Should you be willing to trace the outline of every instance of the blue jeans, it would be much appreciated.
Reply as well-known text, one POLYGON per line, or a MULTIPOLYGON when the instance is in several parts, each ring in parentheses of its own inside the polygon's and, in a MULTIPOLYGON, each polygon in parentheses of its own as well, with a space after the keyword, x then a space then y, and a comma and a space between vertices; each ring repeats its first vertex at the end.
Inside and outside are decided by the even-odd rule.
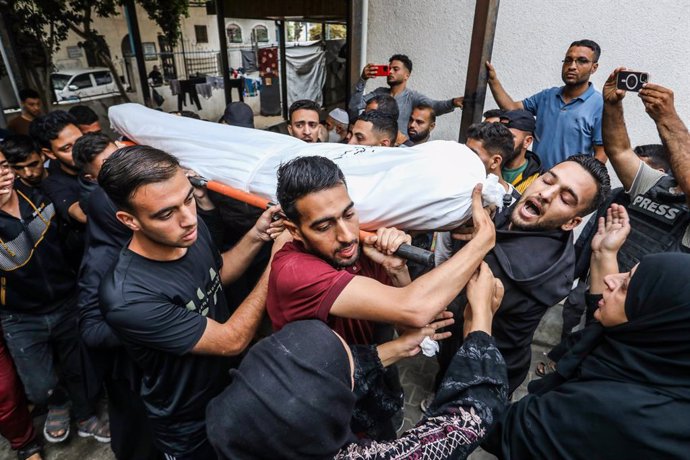
POLYGON ((67 400, 62 384, 66 389, 72 402, 72 410, 77 421, 85 420, 95 413, 95 404, 87 399, 83 381, 78 345, 79 336, 78 319, 78 312, 76 308, 76 295, 67 299, 56 311, 46 314, 0 312, 0 319, 6 343, 11 354, 28 398, 35 404, 54 406, 65 404, 67 400))

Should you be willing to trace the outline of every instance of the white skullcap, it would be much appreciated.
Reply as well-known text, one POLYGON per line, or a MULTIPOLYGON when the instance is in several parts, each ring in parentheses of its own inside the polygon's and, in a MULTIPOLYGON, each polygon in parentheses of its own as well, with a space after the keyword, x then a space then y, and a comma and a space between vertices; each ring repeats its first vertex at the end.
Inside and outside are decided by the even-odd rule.
POLYGON ((333 118, 336 121, 344 125, 349 125, 349 117, 346 111, 340 108, 334 108, 329 114, 329 116, 333 118))

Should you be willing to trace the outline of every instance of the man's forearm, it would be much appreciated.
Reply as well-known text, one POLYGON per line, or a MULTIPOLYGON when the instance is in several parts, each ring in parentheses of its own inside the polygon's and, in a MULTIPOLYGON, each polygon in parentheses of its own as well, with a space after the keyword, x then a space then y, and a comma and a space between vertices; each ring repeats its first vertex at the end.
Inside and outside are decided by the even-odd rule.
POLYGON ((411 324, 421 328, 432 321, 435 316, 446 308, 457 295, 466 285, 470 278, 491 248, 488 244, 480 243, 476 239, 471 241, 446 262, 418 278, 409 285, 403 288, 405 297, 410 299, 415 310, 424 310, 409 312, 414 320, 411 324))
POLYGON ((228 349, 230 355, 235 355, 243 352, 255 335, 262 318, 265 310, 267 294, 269 269, 266 269, 255 287, 227 321, 222 325, 225 329, 231 345, 228 349))
POLYGON ((259 251, 264 243, 255 233, 255 228, 251 228, 245 235, 234 247, 222 254, 223 262, 223 266, 221 272, 221 282, 225 285, 235 281, 243 274, 259 251))
POLYGON ((669 154, 669 158, 672 170, 675 178, 688 199, 690 205, 690 133, 685 125, 679 117, 676 115, 659 121, 657 127, 660 137, 669 154))
POLYGON ((631 149, 630 141, 625 123, 623 107, 622 103, 612 104, 605 103, 602 116, 602 133, 604 148, 606 153, 615 165, 615 157, 620 153, 631 149))
POLYGON ((489 87, 494 98, 494 99, 501 110, 513 110, 521 108, 521 103, 514 101, 511 97, 503 87, 499 80, 495 80, 489 83, 489 87))

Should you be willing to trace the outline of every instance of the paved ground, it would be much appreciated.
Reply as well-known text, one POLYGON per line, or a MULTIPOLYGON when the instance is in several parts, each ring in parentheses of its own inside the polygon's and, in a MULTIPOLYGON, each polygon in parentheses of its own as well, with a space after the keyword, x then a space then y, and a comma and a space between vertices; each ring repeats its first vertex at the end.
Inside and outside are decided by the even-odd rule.
MULTIPOLYGON (((412 427, 421 417, 420 402, 428 394, 432 387, 437 367, 436 360, 421 355, 403 363, 400 367, 402 380, 405 391, 405 422, 403 430, 412 427)), ((47 460, 114 460, 114 456, 111 451, 108 444, 101 444, 92 439, 84 439, 76 436, 76 428, 73 427, 73 434, 69 442, 61 445, 50 445, 46 447, 47 460)), ((543 319, 537 331, 532 349, 532 366, 525 383, 515 392, 514 398, 517 400, 526 394, 526 383, 534 378, 534 368, 537 362, 543 359, 543 354, 551 348, 560 339, 562 306, 558 306, 549 310, 543 319)), ((0 438, 0 459, 10 459, 15 457, 4 439, 0 438)), ((479 450, 470 456, 470 460, 494 460, 495 456, 479 450)), ((43 416, 34 420, 37 428, 42 427, 43 416)))

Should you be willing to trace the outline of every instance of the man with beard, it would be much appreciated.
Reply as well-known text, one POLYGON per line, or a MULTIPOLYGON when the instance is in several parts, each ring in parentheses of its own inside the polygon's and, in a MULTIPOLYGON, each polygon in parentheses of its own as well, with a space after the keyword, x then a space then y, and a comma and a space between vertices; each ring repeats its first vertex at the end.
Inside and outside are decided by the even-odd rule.
MULTIPOLYGON (((400 359, 418 353, 422 331, 430 326, 435 331, 449 317, 442 313, 446 306, 465 285, 493 244, 494 228, 487 213, 482 208, 480 187, 474 188, 472 210, 476 223, 476 237, 443 266, 411 281, 405 260, 393 255, 400 245, 412 241, 408 235, 394 228, 383 228, 360 243, 358 214, 348 192, 344 175, 335 163, 324 157, 312 156, 293 159, 279 168, 277 195, 287 219, 285 223, 294 240, 277 253, 272 264, 267 297, 267 311, 276 331, 291 322, 306 319, 318 319, 326 323, 350 345, 376 347, 381 364, 386 367, 400 359), (401 325, 407 329, 397 341, 390 341, 393 331, 389 324, 401 325)), ((390 418, 401 405, 401 391, 396 371, 393 367, 382 381, 372 382, 364 396, 358 394, 362 416, 355 416, 352 428, 357 432, 365 432, 374 439, 389 439, 395 432, 390 425, 390 418)))
MULTIPOLYGON (((494 274, 505 286, 505 295, 498 311, 494 317, 492 332, 507 363, 509 384, 511 393, 523 382, 529 370, 531 358, 531 344, 534 333, 545 311, 567 296, 573 284, 575 257, 572 230, 581 222, 583 217, 602 205, 610 191, 610 181, 605 165, 590 156, 576 155, 558 164, 543 174, 528 187, 519 201, 496 216, 496 245, 485 259, 494 274)), ((443 375, 449 361, 459 345, 457 338, 462 336, 461 314, 454 328, 454 338, 442 344, 439 376, 443 375)), ((466 232, 456 232, 456 250, 462 247, 462 241, 468 238, 466 232)), ((461 295, 450 308, 464 308, 466 301, 461 295)), ((441 268, 448 262, 441 262, 441 268)))
POLYGON ((409 139, 414 145, 418 145, 427 142, 430 138, 431 133, 435 127, 436 114, 433 107, 427 104, 419 104, 414 107, 409 119, 407 127, 409 139))
POLYGON ((405 136, 407 136, 407 126, 413 107, 419 104, 424 104, 432 106, 437 116, 451 112, 457 107, 462 108, 463 104, 463 97, 457 97, 447 100, 433 100, 418 92, 407 88, 407 83, 412 70, 412 61, 404 54, 394 54, 389 61, 389 72, 387 76, 388 87, 379 87, 366 96, 363 95, 366 84, 366 80, 376 77, 376 65, 367 63, 362 72, 361 77, 355 87, 349 103, 349 108, 351 116, 357 115, 364 109, 369 98, 373 95, 382 93, 389 94, 395 98, 399 109, 398 126, 405 136))
POLYGON ((538 156, 528 149, 533 142, 534 138, 534 132, 536 125, 533 116, 529 111, 519 109, 506 112, 500 116, 500 121, 506 125, 514 136, 514 156, 502 165, 502 172, 503 178, 514 186, 519 193, 523 193, 528 186, 542 173, 541 162, 538 156))
POLYGON ((309 143, 317 142, 320 130, 320 107, 314 101, 305 99, 296 101, 289 107, 289 119, 287 127, 290 135, 309 143))
POLYGON ((44 166, 45 160, 44 156, 40 151, 33 140, 29 136, 19 135, 14 135, 6 137, 0 146, 0 149, 5 156, 17 177, 19 178, 20 188, 27 187, 37 187, 48 177, 48 172, 44 166))
POLYGON ((548 88, 522 101, 514 101, 502 86, 491 63, 487 61, 488 83, 494 98, 501 109, 508 110, 524 109, 536 116, 536 137, 534 143, 534 151, 541 159, 544 170, 549 170, 556 164, 572 155, 579 154, 593 155, 602 162, 606 161, 601 131, 601 116, 603 105, 601 94, 595 90, 589 79, 596 72, 601 51, 599 45, 593 41, 584 39, 571 43, 562 62, 562 79, 565 86, 548 88))

